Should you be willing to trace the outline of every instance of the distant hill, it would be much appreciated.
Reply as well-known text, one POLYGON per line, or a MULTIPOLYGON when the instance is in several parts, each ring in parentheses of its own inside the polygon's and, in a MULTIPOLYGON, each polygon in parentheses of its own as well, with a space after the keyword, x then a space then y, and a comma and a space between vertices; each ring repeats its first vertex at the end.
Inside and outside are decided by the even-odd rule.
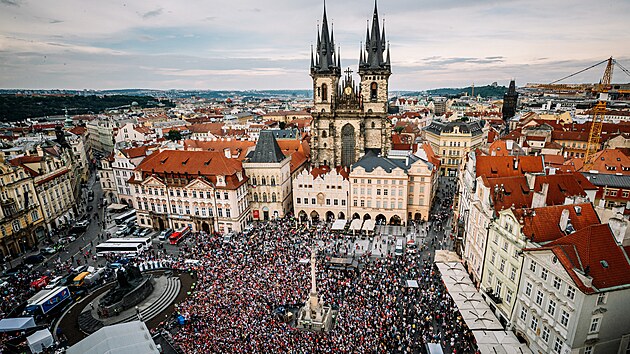
MULTIPOLYGON (((472 90, 471 86, 463 88, 445 88, 433 89, 425 91, 407 92, 404 93, 403 96, 412 96, 425 95, 436 96, 457 97, 462 96, 466 94, 470 95, 472 90)), ((474 91, 474 96, 480 95, 481 97, 488 98, 496 97, 497 98, 502 98, 507 91, 507 87, 501 86, 487 85, 485 86, 475 86, 474 91)))
POLYGON ((59 115, 63 115, 66 108, 69 114, 73 115, 91 113, 100 113, 109 109, 121 108, 130 106, 133 102, 137 102, 140 108, 154 107, 161 103, 169 107, 175 107, 171 101, 165 100, 157 102, 154 97, 144 96, 112 95, 98 96, 94 95, 88 96, 69 95, 65 96, 20 96, 4 94, 0 96, 0 121, 6 122, 19 121, 28 118, 59 115))

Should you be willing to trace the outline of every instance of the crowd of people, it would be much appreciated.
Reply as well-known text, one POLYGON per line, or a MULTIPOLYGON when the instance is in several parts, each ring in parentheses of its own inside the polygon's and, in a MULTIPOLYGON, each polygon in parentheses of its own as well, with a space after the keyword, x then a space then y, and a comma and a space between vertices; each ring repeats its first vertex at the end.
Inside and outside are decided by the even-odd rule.
POLYGON ((193 236, 190 243, 182 246, 181 253, 173 266, 186 271, 195 271, 197 282, 191 295, 176 306, 177 314, 183 316, 187 322, 172 337, 188 353, 226 352, 241 353, 285 352, 290 353, 423 353, 426 342, 440 343, 447 353, 476 353, 475 341, 445 289, 429 255, 425 253, 380 257, 370 257, 369 253, 357 257, 359 268, 355 271, 336 270, 326 266, 326 252, 340 251, 334 236, 325 229, 316 230, 296 229, 294 220, 288 218, 259 224, 248 236, 240 235, 226 244, 220 237, 201 234, 193 236), (334 329, 327 333, 301 331, 273 316, 274 310, 280 306, 305 303, 311 284, 308 260, 313 239, 322 239, 317 265, 318 290, 325 303, 339 309, 334 329), (418 280, 419 288, 406 287, 409 279, 418 280), (200 262, 185 262, 192 259, 200 262))

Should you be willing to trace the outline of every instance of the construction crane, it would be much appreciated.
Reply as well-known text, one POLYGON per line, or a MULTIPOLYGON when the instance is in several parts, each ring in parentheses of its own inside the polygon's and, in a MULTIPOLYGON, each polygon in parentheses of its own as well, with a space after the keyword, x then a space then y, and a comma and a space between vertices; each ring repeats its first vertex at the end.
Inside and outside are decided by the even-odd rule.
POLYGON ((611 84, 614 65, 613 57, 609 57, 606 68, 601 82, 594 88, 595 92, 599 92, 598 100, 592 109, 593 115, 591 127, 584 160, 584 171, 589 171, 594 162, 594 158, 599 149, 603 122, 605 116, 608 97, 608 92, 611 88, 611 84))

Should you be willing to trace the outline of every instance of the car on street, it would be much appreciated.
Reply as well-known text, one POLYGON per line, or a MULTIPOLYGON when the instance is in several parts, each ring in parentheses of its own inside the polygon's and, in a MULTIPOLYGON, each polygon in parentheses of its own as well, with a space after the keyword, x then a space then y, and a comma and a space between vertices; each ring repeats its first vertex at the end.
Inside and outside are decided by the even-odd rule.
POLYGON ((24 261, 25 264, 30 264, 32 265, 39 264, 45 261, 45 256, 41 254, 34 254, 36 255, 32 255, 25 258, 24 261))
POLYGON ((76 224, 72 227, 72 231, 86 231, 89 226, 90 223, 89 220, 82 220, 75 223, 76 224))
POLYGON ((147 228, 142 228, 138 230, 134 233, 137 237, 144 237, 148 236, 151 232, 151 230, 147 228))
POLYGON ((116 232, 116 236, 124 236, 133 234, 133 233, 135 230, 135 226, 130 226, 126 225, 128 226, 124 226, 121 228, 116 232))
POLYGON ((44 247, 46 248, 42 248, 40 252, 41 254, 50 255, 54 254, 56 253, 56 249, 52 247, 44 247))
POLYGON ((161 231, 158 237, 159 240, 163 241, 167 240, 170 235, 174 232, 174 230, 169 228, 170 229, 166 229, 162 231, 161 231))

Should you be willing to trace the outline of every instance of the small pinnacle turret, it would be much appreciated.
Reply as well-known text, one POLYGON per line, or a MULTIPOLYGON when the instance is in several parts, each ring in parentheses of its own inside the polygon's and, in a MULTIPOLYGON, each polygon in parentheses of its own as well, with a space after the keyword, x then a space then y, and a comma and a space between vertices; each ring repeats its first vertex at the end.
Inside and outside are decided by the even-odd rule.
POLYGON ((316 52, 316 59, 314 65, 311 66, 311 73, 339 73, 340 76, 340 68, 338 65, 339 60, 338 56, 335 52, 334 34, 331 27, 330 32, 329 29, 325 3, 324 1, 323 21, 322 19, 321 33, 318 25, 318 34, 316 52))

